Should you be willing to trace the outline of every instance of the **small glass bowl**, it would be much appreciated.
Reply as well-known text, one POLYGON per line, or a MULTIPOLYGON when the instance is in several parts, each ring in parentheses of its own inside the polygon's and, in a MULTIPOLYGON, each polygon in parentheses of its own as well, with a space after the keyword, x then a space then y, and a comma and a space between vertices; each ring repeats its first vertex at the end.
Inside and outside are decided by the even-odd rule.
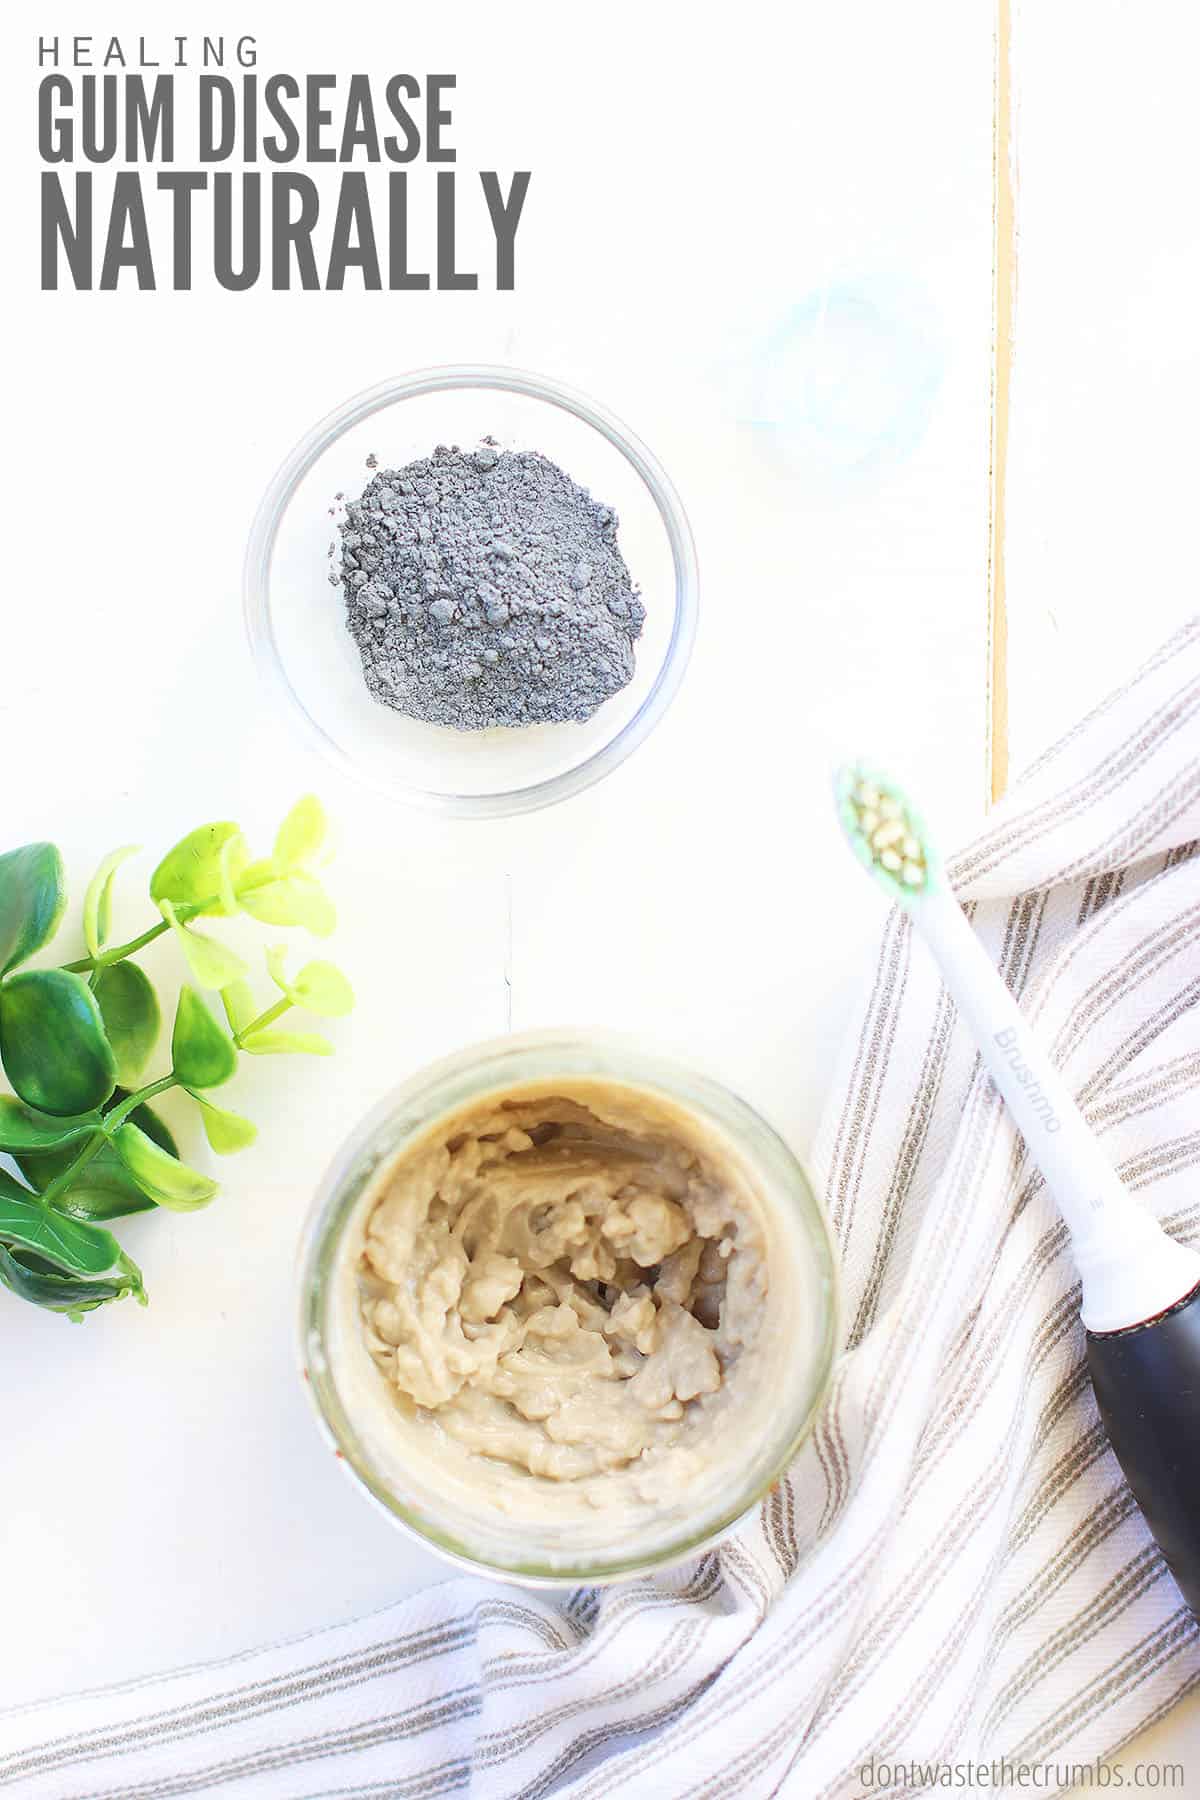
POLYGON ((501 367, 451 366, 418 371, 359 393, 321 421, 287 457, 264 496, 251 531, 244 568, 245 613, 251 647, 261 678, 284 712, 339 769, 392 798, 445 815, 488 819, 530 811, 580 792, 623 762, 661 718, 682 681, 697 625, 697 568, 691 531, 675 488, 648 449, 601 406, 543 377, 501 367), (619 516, 618 543, 647 610, 633 679, 585 722, 464 733, 413 720, 373 700, 365 685, 359 653, 346 627, 342 589, 328 580, 337 567, 337 518, 343 498, 355 499, 373 474, 368 456, 387 469, 427 456, 440 444, 472 448, 488 436, 504 448, 541 451, 619 516))
MULTIPOLYGON (((471 1047, 423 1071, 391 1093, 363 1120, 326 1173, 306 1225, 300 1253, 300 1350, 303 1374, 324 1434, 350 1474, 395 1522, 456 1565, 533 1586, 588 1585, 629 1577, 700 1552, 731 1528, 763 1497, 806 1439, 829 1385, 837 1342, 838 1289, 833 1235, 806 1172, 777 1134, 746 1103, 714 1081, 609 1034, 551 1031, 522 1034, 471 1047), (775 1338, 768 1379, 743 1400, 753 1422, 742 1456, 696 1500, 690 1491, 667 1503, 664 1515, 633 1527, 624 1512, 545 1524, 518 1521, 476 1496, 464 1502, 461 1475, 427 1455, 416 1458, 394 1412, 395 1399, 362 1343, 354 1268, 340 1252, 362 1229, 377 1172, 417 1139, 468 1107, 517 1089, 553 1093, 556 1082, 586 1084, 590 1080, 651 1093, 696 1118, 757 1192, 767 1234, 769 1263, 781 1285, 773 1321, 785 1318, 785 1339, 775 1338)), ((478 1458, 480 1491, 487 1492, 486 1458, 478 1458)))

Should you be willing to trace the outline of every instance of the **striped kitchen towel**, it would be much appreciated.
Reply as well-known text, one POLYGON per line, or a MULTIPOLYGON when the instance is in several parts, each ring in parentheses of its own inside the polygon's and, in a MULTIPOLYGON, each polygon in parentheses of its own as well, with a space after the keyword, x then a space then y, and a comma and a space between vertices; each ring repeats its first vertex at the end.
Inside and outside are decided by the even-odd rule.
MULTIPOLYGON (((759 1513, 720 1548, 668 1577, 552 1597, 455 1579, 371 1618, 239 1658, 0 1717, 0 1783, 33 1800, 158 1800, 197 1793, 271 1800, 468 1794, 487 1797, 829 1797, 936 1789, 942 1766, 972 1762, 1038 1765, 1027 1786, 1054 1792, 1076 1766, 1119 1747, 1200 1681, 1200 1636, 1135 1509, 1100 1427, 1085 1371, 1078 1289, 1063 1229, 922 948, 896 914, 887 921, 814 1159, 844 1251, 846 1351, 815 1434, 759 1513)), ((951 867, 976 927, 1130 1186, 1180 1238, 1200 1240, 1200 621, 1196 621, 1039 762, 951 867)))

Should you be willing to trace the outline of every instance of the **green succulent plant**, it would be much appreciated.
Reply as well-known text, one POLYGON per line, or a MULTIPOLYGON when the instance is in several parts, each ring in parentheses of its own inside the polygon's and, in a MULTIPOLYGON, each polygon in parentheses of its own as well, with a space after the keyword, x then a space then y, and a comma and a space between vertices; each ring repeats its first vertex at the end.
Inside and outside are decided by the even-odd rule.
POLYGON ((300 801, 281 825, 270 857, 252 860, 241 830, 230 821, 206 825, 186 835, 155 867, 148 888, 159 918, 136 938, 114 947, 108 945, 114 876, 136 847, 124 847, 105 857, 88 887, 83 908, 84 955, 53 969, 25 967, 56 935, 67 899, 62 857, 54 844, 36 843, 0 855, 0 1061, 13 1093, 0 1095, 0 1147, 12 1169, 0 1168, 0 1284, 27 1301, 74 1319, 127 1294, 146 1303, 142 1274, 107 1227, 110 1221, 158 1206, 183 1213, 207 1205, 219 1190, 216 1181, 183 1163, 171 1133, 149 1102, 171 1089, 183 1089, 196 1104, 209 1145, 222 1156, 254 1142, 256 1126, 210 1097, 237 1069, 240 1054, 331 1053, 332 1045, 316 1033, 276 1028, 293 1007, 327 1018, 347 1013, 355 1001, 349 982, 331 962, 310 961, 289 977, 286 946, 269 948, 265 963, 277 997, 263 1008, 254 997, 245 960, 196 922, 242 913, 270 926, 299 926, 325 937, 335 925, 335 911, 315 871, 327 836, 321 804, 311 795, 300 801), (192 979, 179 993, 171 1034, 169 1072, 144 1084, 143 1073, 161 1034, 161 1009, 152 981, 133 957, 168 932, 179 945, 192 979), (224 1018, 219 1019, 200 990, 219 992, 224 1018))

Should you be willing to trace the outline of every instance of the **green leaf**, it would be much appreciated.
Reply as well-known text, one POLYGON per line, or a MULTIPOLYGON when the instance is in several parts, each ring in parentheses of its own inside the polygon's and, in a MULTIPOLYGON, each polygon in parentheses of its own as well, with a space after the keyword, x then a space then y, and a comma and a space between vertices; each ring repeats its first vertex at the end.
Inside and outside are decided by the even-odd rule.
POLYGON ((75 1144, 98 1129, 99 1114, 94 1112, 79 1118, 59 1117, 38 1113, 11 1096, 0 1094, 0 1151, 15 1153, 47 1151, 59 1146, 75 1144))
POLYGON ((272 980, 281 991, 291 997, 291 991, 289 979, 286 974, 286 968, 289 952, 287 944, 268 946, 265 952, 266 965, 272 980))
MULTIPOLYGON (((74 1217, 99 1220, 112 1219, 152 1209, 157 1202, 144 1194, 110 1145, 106 1145, 90 1161, 73 1184, 56 1198, 56 1207, 74 1217)), ((16 1159, 24 1177, 41 1192, 68 1167, 78 1153, 79 1144, 43 1154, 19 1154, 16 1159)), ((176 1143, 166 1124, 145 1102, 130 1115, 131 1120, 165 1151, 176 1156, 176 1143)), ((129 1096, 118 1087, 113 1099, 118 1104, 129 1096)))
POLYGON ((24 961, 53 938, 67 901, 62 858, 56 846, 39 841, 0 855, 0 975, 24 961))
POLYGON ((354 992, 348 980, 336 966, 326 961, 312 961, 301 968, 293 983, 292 996, 296 1004, 322 1017, 344 1016, 353 1009, 355 1002, 354 992))
MULTIPOLYGON (((147 1102, 143 1102, 130 1113, 130 1120, 163 1150, 167 1150, 173 1157, 181 1153, 167 1122, 147 1102)), ((129 1096, 118 1089, 112 1100, 128 1100, 129 1096)))
MULTIPOLYGON (((173 1156, 178 1156, 178 1147, 171 1131, 159 1114, 147 1103, 143 1103, 129 1115, 130 1121, 136 1125, 161 1148, 173 1156)), ((113 1098, 118 1101, 130 1097, 119 1088, 113 1098)))
POLYGON ((263 923, 282 926, 303 926, 316 936, 328 936, 336 925, 336 910, 321 885, 314 877, 305 873, 292 873, 254 889, 241 888, 239 896, 243 909, 263 923))
POLYGON ((242 1040, 242 1048, 252 1055, 264 1055, 290 1053, 303 1053, 319 1055, 333 1055, 333 1047, 327 1040, 318 1034, 266 1029, 254 1032, 242 1040))
POLYGON ((191 972, 201 987, 220 990, 245 976, 247 964, 231 950, 216 940, 204 936, 180 922, 170 901, 162 900, 160 907, 183 951, 191 972))
POLYGON ((32 1270, 0 1245, 0 1282, 17 1296, 31 1303, 78 1320, 88 1311, 137 1291, 133 1281, 124 1273, 117 1280, 89 1281, 32 1270))
POLYGON ((154 1209, 156 1202, 139 1188, 112 1149, 107 1146, 85 1167, 77 1181, 55 1198, 56 1207, 73 1218, 89 1221, 107 1221, 154 1209))
POLYGON ((218 861, 218 890, 222 912, 229 917, 239 913, 240 905, 236 891, 237 883, 248 863, 248 851, 243 835, 239 832, 223 844, 218 861))
POLYGON ((108 937, 111 923, 111 895, 114 876, 119 866, 138 851, 141 846, 124 846, 109 853, 101 862, 86 890, 83 911, 83 935, 90 956, 96 957, 108 937))
POLYGON ((153 985, 142 969, 132 961, 124 960, 101 968, 95 977, 93 987, 108 1039, 115 1055, 118 1081, 127 1088, 134 1087, 158 1038, 161 1022, 159 1005, 153 985))
MULTIPOLYGON (((222 821, 200 827, 188 834, 167 853, 153 873, 150 884, 150 895, 159 905, 165 898, 176 905, 203 906, 206 911, 217 910, 219 902, 222 858, 229 846, 243 844, 241 829, 232 821, 222 821)), ((237 857, 236 847, 227 855, 237 857)), ((245 861, 244 846, 241 861, 245 861)))
POLYGON ((238 892, 239 906, 243 904, 245 892, 250 889, 259 888, 278 879, 284 873, 272 858, 265 858, 248 865, 241 871, 238 882, 238 892))
MULTIPOLYGON (((23 1174, 40 1192, 75 1160, 79 1148, 77 1144, 60 1146, 43 1151, 19 1151, 14 1153, 23 1174)), ((130 1116, 131 1120, 164 1149, 174 1155, 178 1154, 177 1145, 164 1120, 146 1103, 142 1103, 130 1116)), ((111 1153, 111 1146, 106 1146, 88 1166, 86 1173, 90 1179, 96 1167, 111 1153)), ((113 1109, 130 1097, 127 1091, 118 1086, 111 1097, 113 1109)), ((65 1120, 52 1122, 70 1124, 76 1121, 65 1120)), ((114 1156, 117 1168, 124 1168, 114 1156)))
POLYGON ((257 1128, 253 1123, 236 1113, 216 1106, 200 1093, 188 1088, 189 1092, 200 1108, 203 1127, 210 1146, 216 1154, 223 1155, 234 1153, 252 1144, 257 1138, 257 1128))
POLYGON ((96 1226, 63 1216, 20 1188, 14 1180, 0 1172, 0 1240, 33 1251, 65 1272, 93 1276, 106 1274, 117 1265, 121 1256, 120 1246, 112 1235, 96 1226))
POLYGON ((220 859, 223 846, 241 832, 236 824, 227 821, 205 825, 191 832, 169 851, 154 871, 150 883, 150 896, 158 903, 168 900, 177 905, 205 905, 216 902, 220 888, 220 859))
POLYGON ((228 1022, 232 1031, 239 1034, 256 1015, 256 1004, 251 988, 245 980, 238 980, 221 989, 221 997, 228 1022))
POLYGON ((94 994, 81 977, 64 969, 26 971, 11 977, 0 988, 0 1054, 9 1081, 22 1100, 39 1111, 60 1116, 80 1115, 102 1105, 112 1092, 116 1078, 116 1062, 94 994))
POLYGON ((194 1210, 208 1203, 218 1191, 218 1184, 184 1164, 165 1151, 137 1126, 128 1121, 117 1128, 113 1141, 119 1156, 142 1190, 161 1205, 177 1212, 194 1210))
POLYGON ((275 840, 273 859, 281 870, 288 871, 308 865, 321 849, 327 834, 327 819, 320 801, 311 793, 300 800, 283 821, 275 840))
POLYGON ((268 948, 266 955, 267 966, 272 979, 293 1004, 325 1017, 341 1016, 351 1011, 354 1005, 354 994, 350 983, 336 966, 326 961, 313 961, 305 965, 291 981, 286 974, 287 945, 268 948))
POLYGON ((173 1072, 184 1085, 190 1088, 209 1088, 222 1084, 235 1072, 238 1059, 236 1048, 195 990, 185 985, 180 992, 172 1039, 173 1072))
POLYGON ((39 1274, 61 1276, 62 1272, 56 1265, 35 1252, 14 1246, 12 1253, 19 1261, 22 1267, 39 1274))

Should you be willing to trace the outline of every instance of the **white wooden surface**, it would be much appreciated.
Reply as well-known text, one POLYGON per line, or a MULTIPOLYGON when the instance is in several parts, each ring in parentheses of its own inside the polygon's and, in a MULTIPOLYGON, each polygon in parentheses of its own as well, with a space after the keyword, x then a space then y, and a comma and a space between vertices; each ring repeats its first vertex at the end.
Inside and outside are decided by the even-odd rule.
MULTIPOLYGON (((1011 658, 1010 740, 1014 773, 1167 637, 1200 602, 1196 565, 1196 420, 1200 413, 1200 342, 1195 331, 1200 279, 1200 214, 1194 193, 1200 138, 1193 79, 1200 52, 1200 17, 1168 0, 1113 0, 1085 7, 1016 0, 1012 25, 1019 226, 1016 353, 1011 397, 1006 555, 1011 658)), ((1194 1695, 1120 1758, 1130 1773, 1137 1760, 1182 1761, 1193 1781, 1200 1772, 1200 1695, 1194 1695)))
POLYGON ((1200 352, 1196 321, 1200 281, 1200 213, 1194 193, 1200 141, 1193 75, 1200 57, 1200 13, 1167 0, 1111 0, 1085 7, 1018 0, 1013 18, 1013 72, 1019 171, 1017 332, 1010 421, 1007 563, 1012 666, 1010 736, 1014 772, 1168 636, 1200 600, 1195 541, 1200 352))

